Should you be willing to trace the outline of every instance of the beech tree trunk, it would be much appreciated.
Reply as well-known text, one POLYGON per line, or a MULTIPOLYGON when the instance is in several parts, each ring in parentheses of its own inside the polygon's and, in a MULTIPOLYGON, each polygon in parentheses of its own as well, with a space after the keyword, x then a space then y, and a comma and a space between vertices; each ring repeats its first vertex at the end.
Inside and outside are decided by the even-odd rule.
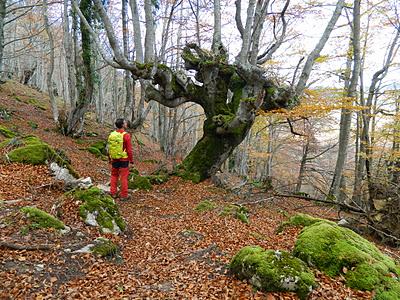
POLYGON ((52 80, 54 69, 55 54, 54 51, 54 40, 49 23, 48 16, 48 7, 47 0, 43 0, 43 16, 45 29, 48 36, 49 42, 50 59, 47 71, 47 78, 46 76, 47 87, 52 109, 53 118, 56 124, 58 124, 58 118, 59 116, 57 104, 54 94, 53 80, 52 80))
MULTIPOLYGON (((339 193, 339 189, 345 163, 347 156, 347 152, 349 140, 351 121, 351 112, 347 109, 343 109, 342 112, 340 124, 339 145, 339 152, 337 158, 334 176, 330 188, 329 194, 335 197, 339 202, 343 202, 344 199, 339 199, 339 196, 344 194, 339 193)), ((353 60, 353 65, 351 78, 347 90, 347 96, 354 99, 357 95, 357 88, 361 65, 360 52, 360 0, 354 0, 353 17, 353 29, 352 38, 353 60)))
POLYGON ((4 77, 3 63, 4 43, 4 29, 6 13, 6 0, 0 0, 0 80, 4 77))
MULTIPOLYGON (((66 134, 75 136, 80 135, 83 128, 84 120, 84 116, 88 108, 92 101, 94 89, 93 73, 92 44, 92 39, 90 31, 86 26, 84 21, 81 17, 80 23, 80 27, 82 43, 82 68, 81 72, 77 72, 77 82, 81 82, 78 86, 78 100, 75 106, 69 114, 66 134), (83 80, 80 77, 83 75, 83 80)), ((92 22, 92 0, 80 0, 79 9, 82 12, 85 19, 90 25, 92 22)), ((73 0, 74 8, 78 9, 77 3, 73 0)))

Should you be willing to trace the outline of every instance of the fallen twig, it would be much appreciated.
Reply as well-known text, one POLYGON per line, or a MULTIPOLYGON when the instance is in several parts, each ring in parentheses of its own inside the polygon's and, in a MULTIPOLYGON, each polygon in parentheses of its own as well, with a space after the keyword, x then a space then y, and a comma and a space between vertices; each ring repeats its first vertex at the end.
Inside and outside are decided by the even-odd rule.
POLYGON ((278 197, 295 198, 301 199, 309 201, 313 201, 338 206, 344 210, 346 210, 359 213, 365 214, 367 213, 363 210, 359 208, 348 205, 349 204, 335 202, 327 200, 310 197, 303 196, 299 195, 285 194, 275 194, 274 196, 278 197))
POLYGON ((13 204, 18 203, 24 201, 28 201, 32 199, 14 199, 12 200, 0 200, 0 204, 5 204, 5 205, 9 204, 13 204))
POLYGON ((267 201, 273 199, 274 199, 273 195, 272 197, 264 198, 266 199, 261 199, 256 201, 240 202, 234 203, 237 205, 241 205, 256 204, 267 201))
POLYGON ((28 245, 21 245, 10 242, 0 241, 0 248, 6 248, 16 250, 26 250, 30 251, 35 250, 50 250, 56 247, 51 245, 46 244, 28 245))

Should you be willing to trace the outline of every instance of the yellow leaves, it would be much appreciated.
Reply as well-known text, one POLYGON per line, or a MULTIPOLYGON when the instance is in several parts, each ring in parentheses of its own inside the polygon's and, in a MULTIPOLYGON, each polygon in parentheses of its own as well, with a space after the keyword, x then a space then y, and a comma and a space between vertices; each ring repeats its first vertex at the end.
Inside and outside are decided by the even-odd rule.
POLYGON ((365 107, 354 104, 354 99, 349 97, 344 96, 342 90, 332 89, 311 90, 307 89, 304 93, 303 97, 299 105, 290 110, 282 109, 272 111, 264 113, 259 111, 257 115, 268 116, 279 116, 283 118, 306 117, 323 117, 336 110, 346 109, 350 111, 359 111, 365 109, 365 107))
POLYGON ((330 59, 329 55, 322 55, 320 56, 315 59, 315 63, 322 63, 326 62, 330 59))

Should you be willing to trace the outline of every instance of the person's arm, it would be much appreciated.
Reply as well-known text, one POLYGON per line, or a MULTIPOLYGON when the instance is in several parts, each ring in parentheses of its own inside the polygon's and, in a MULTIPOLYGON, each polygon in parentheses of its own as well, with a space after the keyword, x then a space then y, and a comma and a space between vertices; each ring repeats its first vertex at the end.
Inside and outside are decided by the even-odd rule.
POLYGON ((124 141, 125 151, 126 151, 128 155, 128 159, 130 163, 133 163, 133 159, 132 146, 130 134, 126 133, 124 136, 124 141))

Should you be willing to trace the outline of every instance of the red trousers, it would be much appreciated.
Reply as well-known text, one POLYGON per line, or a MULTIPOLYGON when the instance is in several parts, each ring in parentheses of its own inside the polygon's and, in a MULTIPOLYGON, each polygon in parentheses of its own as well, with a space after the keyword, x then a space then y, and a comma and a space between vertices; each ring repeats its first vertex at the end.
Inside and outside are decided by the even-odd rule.
POLYGON ((117 188, 119 177, 121 181, 121 184, 120 197, 124 198, 128 197, 128 185, 129 167, 123 168, 116 168, 112 167, 111 171, 110 192, 113 196, 117 194, 117 188))

